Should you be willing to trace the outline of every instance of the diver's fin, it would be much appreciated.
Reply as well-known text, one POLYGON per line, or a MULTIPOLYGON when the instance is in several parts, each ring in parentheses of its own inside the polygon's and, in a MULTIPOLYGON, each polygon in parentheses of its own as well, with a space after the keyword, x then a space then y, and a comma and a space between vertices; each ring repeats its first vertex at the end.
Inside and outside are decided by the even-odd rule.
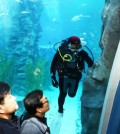
POLYGON ((63 115, 63 113, 60 113, 58 111, 53 121, 50 126, 50 128, 51 134, 59 134, 61 126, 62 119, 63 115))

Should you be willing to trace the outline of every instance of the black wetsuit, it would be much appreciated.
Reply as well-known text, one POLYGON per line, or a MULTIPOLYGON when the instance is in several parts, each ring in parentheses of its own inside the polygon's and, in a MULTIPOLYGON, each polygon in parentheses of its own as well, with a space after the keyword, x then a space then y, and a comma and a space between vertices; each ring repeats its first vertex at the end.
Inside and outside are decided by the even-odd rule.
POLYGON ((59 109, 61 109, 62 111, 66 95, 68 94, 70 97, 74 97, 76 94, 78 87, 79 82, 82 77, 82 71, 84 70, 84 66, 85 62, 89 65, 87 66, 90 67, 93 65, 93 61, 89 56, 86 51, 82 50, 77 53, 73 52, 72 51, 68 49, 68 50, 61 52, 57 51, 57 52, 54 56, 53 61, 52 59, 51 70, 51 74, 55 76, 56 76, 56 71, 58 72, 59 80, 59 86, 60 92, 58 100, 59 109), (69 54, 65 56, 66 60, 63 59, 63 57, 65 54, 69 54), (70 57, 70 61, 69 59, 70 57))

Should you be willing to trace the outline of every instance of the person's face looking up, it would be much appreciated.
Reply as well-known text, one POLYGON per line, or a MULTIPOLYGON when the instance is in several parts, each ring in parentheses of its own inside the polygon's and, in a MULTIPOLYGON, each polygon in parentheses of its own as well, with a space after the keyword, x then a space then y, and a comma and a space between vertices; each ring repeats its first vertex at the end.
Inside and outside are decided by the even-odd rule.
POLYGON ((13 96, 10 92, 4 96, 4 100, 2 105, 1 106, 3 114, 9 115, 10 114, 14 113, 18 108, 18 104, 17 104, 15 96, 13 96))
POLYGON ((49 103, 47 98, 43 95, 43 96, 40 100, 41 104, 42 102, 42 107, 38 107, 36 110, 37 112, 38 117, 40 113, 41 116, 41 114, 45 114, 50 108, 49 103))

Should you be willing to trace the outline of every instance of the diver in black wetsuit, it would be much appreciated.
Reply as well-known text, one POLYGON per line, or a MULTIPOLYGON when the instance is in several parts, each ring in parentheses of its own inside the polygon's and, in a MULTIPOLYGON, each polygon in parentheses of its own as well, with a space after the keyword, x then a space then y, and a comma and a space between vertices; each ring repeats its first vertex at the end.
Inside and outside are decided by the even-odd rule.
POLYGON ((82 73, 84 69, 84 63, 85 61, 88 65, 88 67, 91 67, 93 64, 93 60, 91 59, 86 51, 82 49, 81 41, 80 41, 79 37, 75 36, 71 36, 68 40, 69 43, 68 43, 67 47, 59 47, 58 50, 54 56, 53 61, 52 59, 51 70, 51 74, 52 84, 53 86, 58 88, 59 87, 60 92, 58 100, 58 105, 59 107, 58 112, 63 113, 63 107, 67 93, 70 97, 74 97, 76 94, 78 87, 79 82, 82 77, 82 73), (56 78, 56 70, 58 72, 59 80, 59 84, 56 78))

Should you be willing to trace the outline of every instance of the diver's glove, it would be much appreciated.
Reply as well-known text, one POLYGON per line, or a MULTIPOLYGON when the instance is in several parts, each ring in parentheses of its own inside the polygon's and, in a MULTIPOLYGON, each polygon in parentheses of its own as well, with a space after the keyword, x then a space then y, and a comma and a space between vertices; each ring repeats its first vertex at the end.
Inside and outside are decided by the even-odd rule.
POLYGON ((53 75, 51 75, 52 83, 53 86, 57 88, 58 88, 59 85, 57 81, 55 76, 53 75))

